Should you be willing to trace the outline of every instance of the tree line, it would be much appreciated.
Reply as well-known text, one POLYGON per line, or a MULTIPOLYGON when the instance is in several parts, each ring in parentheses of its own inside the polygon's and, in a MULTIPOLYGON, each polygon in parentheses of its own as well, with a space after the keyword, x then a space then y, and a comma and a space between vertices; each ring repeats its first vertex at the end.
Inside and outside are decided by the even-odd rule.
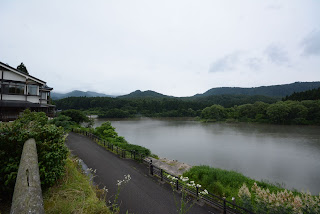
POLYGON ((253 96, 245 95, 219 95, 195 98, 121 98, 99 97, 71 97, 62 99, 56 101, 57 108, 62 110, 73 109, 81 110, 89 114, 95 114, 102 118, 124 118, 144 116, 149 117, 198 117, 204 121, 255 122, 259 122, 279 124, 320 124, 320 101, 317 97, 320 89, 314 89, 301 93, 295 93, 290 96, 286 97, 281 101, 274 98, 257 95, 253 96), (303 101, 294 101, 299 98, 303 101))
POLYGON ((225 108, 220 105, 213 105, 204 109, 201 113, 201 119, 205 121, 225 121, 256 122, 261 122, 277 124, 320 124, 320 100, 315 100, 293 101, 290 100, 286 101, 280 101, 272 104, 268 104, 263 102, 256 102, 253 104, 246 104, 229 108, 225 108))
POLYGON ((128 99, 122 98, 98 97, 70 97, 55 101, 57 108, 63 110, 72 109, 83 110, 90 114, 95 114, 103 118, 124 118, 140 116, 153 117, 193 117, 200 116, 203 109, 214 104, 219 104, 225 107, 231 107, 235 105, 239 105, 249 103, 254 103, 257 101, 262 101, 268 103, 273 103, 277 101, 277 99, 258 95, 254 96, 242 95, 217 95, 219 96, 214 96, 194 98, 132 98, 128 99))

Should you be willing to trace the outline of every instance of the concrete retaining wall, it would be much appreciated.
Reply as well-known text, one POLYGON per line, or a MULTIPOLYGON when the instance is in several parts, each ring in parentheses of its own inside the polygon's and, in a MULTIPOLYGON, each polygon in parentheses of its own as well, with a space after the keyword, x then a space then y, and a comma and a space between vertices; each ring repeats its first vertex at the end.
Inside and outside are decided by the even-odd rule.
POLYGON ((29 139, 24 145, 17 176, 12 203, 10 214, 15 214, 44 213, 42 193, 40 179, 37 153, 35 139, 29 139))

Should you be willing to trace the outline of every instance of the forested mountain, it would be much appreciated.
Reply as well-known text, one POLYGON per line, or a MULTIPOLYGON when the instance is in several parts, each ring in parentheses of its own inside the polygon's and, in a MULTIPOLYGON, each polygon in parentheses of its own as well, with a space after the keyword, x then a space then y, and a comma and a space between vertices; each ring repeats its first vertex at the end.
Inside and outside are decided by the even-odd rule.
POLYGON ((150 90, 144 91, 137 90, 129 94, 121 96, 118 96, 118 98, 167 98, 171 96, 164 95, 160 93, 153 91, 150 90))
MULTIPOLYGON (((193 96, 189 97, 182 97, 183 100, 189 99, 194 100, 206 97, 212 100, 220 100, 225 99, 229 100, 232 98, 238 99, 242 99, 245 97, 237 96, 239 97, 225 96, 220 95, 244 95, 248 96, 259 95, 270 97, 275 97, 278 99, 291 95, 291 94, 313 89, 320 87, 320 81, 316 82, 297 82, 289 84, 278 85, 268 86, 263 86, 250 88, 230 87, 213 88, 209 90, 202 94, 197 94, 193 96), (220 96, 213 97, 213 95, 218 95, 220 96)), ((98 93, 89 91, 85 92, 77 90, 70 92, 65 94, 52 92, 51 95, 52 99, 55 100, 64 98, 69 97, 115 97, 117 96, 107 95, 102 93, 98 93)), ((149 90, 145 91, 138 90, 126 95, 118 96, 116 97, 125 99, 140 98, 174 98, 173 96, 169 96, 153 91, 149 90)), ((260 99, 267 99, 264 97, 256 97, 252 99, 257 99, 257 101, 261 101, 269 103, 273 101, 266 101, 260 99)))
POLYGON ((302 92, 296 93, 296 92, 290 95, 291 96, 287 96, 282 100, 293 100, 297 101, 308 100, 320 100, 320 87, 316 89, 313 89, 302 92))
POLYGON ((300 92, 313 89, 318 88, 320 87, 320 82, 319 81, 315 82, 297 82, 289 84, 278 85, 268 86, 255 87, 251 88, 229 87, 213 88, 202 94, 198 94, 193 97, 203 97, 213 95, 231 94, 236 95, 261 95, 275 97, 284 97, 292 94, 295 92, 300 92))
POLYGON ((53 100, 62 99, 68 97, 113 97, 115 96, 108 95, 101 93, 93 92, 89 91, 85 92, 77 90, 74 90, 74 91, 67 93, 59 93, 53 92, 51 93, 51 97, 53 100))

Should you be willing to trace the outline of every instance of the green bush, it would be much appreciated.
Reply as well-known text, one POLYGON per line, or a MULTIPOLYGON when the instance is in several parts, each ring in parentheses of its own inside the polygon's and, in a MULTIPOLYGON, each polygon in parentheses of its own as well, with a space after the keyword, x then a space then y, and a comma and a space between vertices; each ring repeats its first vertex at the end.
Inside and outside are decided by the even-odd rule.
POLYGON ((148 149, 142 146, 131 144, 127 142, 124 138, 125 137, 118 136, 118 135, 114 128, 109 121, 104 123, 99 127, 96 127, 93 133, 103 139, 113 144, 114 145, 126 150, 130 151, 133 150, 137 152, 146 155, 144 156, 149 156, 151 153, 152 152, 148 149))
POLYGON ((53 185, 57 179, 63 174, 65 162, 68 151, 64 143, 63 129, 46 123, 48 120, 44 113, 36 113, 26 110, 19 119, 11 123, 5 123, 1 124, 0 129, 0 193, 1 191, 0 197, 4 199, 11 199, 14 187, 18 169, 23 147, 25 141, 31 138, 35 139, 37 147, 39 167, 40 176, 42 188, 46 188, 53 185))
POLYGON ((49 121, 49 124, 52 124, 58 127, 61 127, 65 129, 63 130, 69 131, 67 130, 71 130, 71 128, 77 125, 74 121, 71 120, 71 117, 64 115, 58 115, 60 116, 56 117, 49 121))
POLYGON ((71 118, 71 121, 73 121, 78 124, 82 123, 83 122, 89 122, 89 119, 82 111, 73 109, 71 109, 63 111, 59 114, 67 116, 71 118))

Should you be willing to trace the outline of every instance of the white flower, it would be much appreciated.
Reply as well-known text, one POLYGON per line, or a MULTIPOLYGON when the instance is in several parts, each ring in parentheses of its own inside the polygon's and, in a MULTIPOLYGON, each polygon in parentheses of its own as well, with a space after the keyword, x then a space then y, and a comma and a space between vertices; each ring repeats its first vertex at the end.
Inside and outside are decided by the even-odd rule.
POLYGON ((181 180, 184 182, 188 181, 190 179, 188 177, 184 177, 183 179, 183 176, 181 180))
POLYGON ((200 195, 207 195, 208 193, 208 192, 205 188, 205 190, 200 192, 200 195))
POLYGON ((123 181, 122 180, 118 180, 117 183, 118 186, 122 186, 121 185, 123 181))
POLYGON ((200 188, 201 186, 202 185, 198 184, 195 186, 200 188))
POLYGON ((124 175, 126 182, 130 181, 131 180, 131 176, 128 174, 129 175, 124 175))
POLYGON ((103 188, 103 191, 107 193, 108 191, 108 190, 105 185, 103 188))

